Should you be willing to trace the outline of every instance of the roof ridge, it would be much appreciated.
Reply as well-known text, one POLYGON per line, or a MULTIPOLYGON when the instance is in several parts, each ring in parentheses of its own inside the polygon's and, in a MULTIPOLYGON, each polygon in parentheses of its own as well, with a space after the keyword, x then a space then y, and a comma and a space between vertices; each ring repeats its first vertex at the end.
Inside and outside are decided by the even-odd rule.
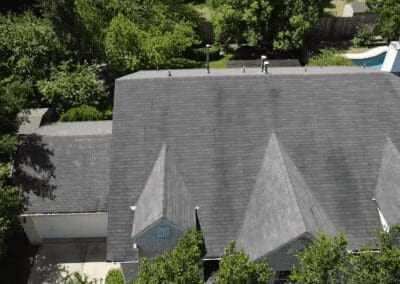
MULTIPOLYGON (((285 158, 290 159, 286 154, 285 156, 286 153, 282 151, 281 146, 281 144, 276 135, 274 131, 269 139, 274 139, 276 144, 278 148, 279 157, 280 157, 283 163, 285 172, 288 177, 290 186, 292 190, 289 192, 294 195, 294 201, 300 213, 301 213, 300 216, 302 220, 305 227, 306 227, 306 221, 302 213, 302 210, 299 204, 298 197, 296 193, 295 187, 293 182, 293 178, 289 172, 287 163, 285 158)), ((307 228, 304 229, 307 230, 307 228)), ((294 163, 293 164, 295 167, 294 163)))

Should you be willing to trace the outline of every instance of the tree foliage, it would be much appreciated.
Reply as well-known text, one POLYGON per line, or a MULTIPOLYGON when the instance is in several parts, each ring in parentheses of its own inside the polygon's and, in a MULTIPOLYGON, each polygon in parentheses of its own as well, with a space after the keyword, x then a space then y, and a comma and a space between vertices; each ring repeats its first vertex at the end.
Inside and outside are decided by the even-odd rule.
POLYGON ((400 2, 397 0, 366 0, 367 4, 370 9, 378 15, 378 29, 383 38, 388 41, 394 40, 398 40, 400 36, 400 2))
POLYGON ((354 254, 351 259, 352 265, 352 283, 359 283, 369 284, 376 283, 385 283, 390 284, 399 283, 400 275, 400 248, 399 244, 400 238, 400 227, 397 225, 391 227, 389 233, 381 229, 376 232, 375 245, 373 250, 371 247, 365 247, 360 251, 354 254))
POLYGON ((279 50, 290 50, 302 47, 307 39, 313 28, 317 25, 319 17, 330 1, 326 0, 289 0, 285 1, 265 0, 247 0, 243 1, 233 0, 210 0, 214 10, 213 22, 215 26, 217 40, 221 43, 239 42, 243 40, 249 43, 257 45, 264 44, 272 40, 274 49, 279 50))
POLYGON ((105 284, 124 284, 125 282, 124 276, 122 270, 120 269, 110 269, 107 273, 106 279, 105 280, 105 284))
POLYGON ((61 115, 59 121, 62 122, 87 121, 94 121, 103 120, 105 117, 102 112, 98 111, 95 107, 87 106, 88 105, 83 105, 81 106, 76 108, 72 108, 67 111, 61 115))
POLYGON ((65 51, 59 41, 51 25, 47 20, 41 19, 35 16, 30 12, 26 12, 20 15, 9 14, 0 17, 0 33, 2 37, 0 44, 0 74, 5 77, 18 75, 25 79, 33 81, 46 77, 53 66, 57 64, 63 58, 65 51))
POLYGON ((294 268, 291 272, 290 281, 297 283, 319 284, 320 283, 341 283, 347 274, 349 260, 349 256, 346 250, 347 245, 347 241, 344 235, 341 233, 333 237, 332 237, 320 232, 318 240, 313 244, 296 255, 299 262, 299 268, 294 268))
POLYGON ((273 275, 273 270, 269 266, 267 261, 265 260, 259 263, 255 263, 251 262, 248 255, 242 250, 237 251, 236 247, 236 243, 232 242, 229 247, 226 251, 220 262, 220 266, 216 276, 217 283, 226 284, 230 283, 239 284, 244 283, 248 283, 248 281, 257 281, 260 283, 266 283, 273 275))
POLYGON ((103 82, 97 78, 96 71, 94 66, 84 65, 71 66, 69 62, 65 62, 57 68, 53 70, 49 80, 42 80, 37 83, 40 91, 43 95, 43 99, 52 106, 55 107, 58 113, 62 113, 71 108, 78 107, 84 104, 90 106, 98 107, 107 99, 108 95, 105 89, 103 82))
POLYGON ((135 283, 145 284, 150 283, 202 283, 203 276, 202 267, 202 254, 203 240, 201 232, 193 229, 187 232, 181 239, 177 245, 173 250, 167 252, 162 255, 158 256, 154 259, 149 260, 145 258, 141 258, 140 263, 140 268, 138 277, 135 283))

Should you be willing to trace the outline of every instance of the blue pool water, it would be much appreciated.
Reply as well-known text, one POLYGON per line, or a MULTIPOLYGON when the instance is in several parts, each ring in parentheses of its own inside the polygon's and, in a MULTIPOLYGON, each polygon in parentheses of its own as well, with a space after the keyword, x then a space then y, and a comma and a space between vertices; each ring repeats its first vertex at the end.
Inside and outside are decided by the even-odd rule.
POLYGON ((365 66, 370 68, 379 69, 380 69, 383 64, 386 54, 386 52, 374 57, 363 59, 353 59, 352 62, 353 66, 365 66))

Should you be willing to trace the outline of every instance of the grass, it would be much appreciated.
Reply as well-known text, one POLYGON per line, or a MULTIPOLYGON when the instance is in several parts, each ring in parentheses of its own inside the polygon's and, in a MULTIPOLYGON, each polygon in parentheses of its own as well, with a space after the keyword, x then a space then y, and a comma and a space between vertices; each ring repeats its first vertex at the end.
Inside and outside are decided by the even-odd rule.
POLYGON ((233 55, 231 54, 225 54, 221 59, 214 61, 210 61, 210 68, 219 69, 227 68, 227 65, 230 59, 232 59, 233 55))
POLYGON ((341 55, 341 54, 342 53, 337 50, 333 49, 325 49, 327 50, 323 50, 321 54, 317 55, 310 59, 309 64, 311 66, 352 66, 352 61, 348 59, 341 55))

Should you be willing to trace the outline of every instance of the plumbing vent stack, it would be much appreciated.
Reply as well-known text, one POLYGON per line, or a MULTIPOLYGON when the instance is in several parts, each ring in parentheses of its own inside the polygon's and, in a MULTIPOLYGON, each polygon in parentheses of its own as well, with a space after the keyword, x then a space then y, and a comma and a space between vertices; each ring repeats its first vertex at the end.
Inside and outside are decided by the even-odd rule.
POLYGON ((209 63, 210 59, 210 49, 211 45, 210 44, 206 44, 206 48, 205 46, 206 52, 206 60, 207 74, 211 73, 210 72, 210 67, 209 63))
POLYGON ((261 65, 260 72, 263 73, 264 73, 264 64, 267 58, 267 56, 263 55, 261 57, 261 65))
POLYGON ((265 61, 264 64, 264 74, 268 74, 268 71, 269 61, 265 61))

